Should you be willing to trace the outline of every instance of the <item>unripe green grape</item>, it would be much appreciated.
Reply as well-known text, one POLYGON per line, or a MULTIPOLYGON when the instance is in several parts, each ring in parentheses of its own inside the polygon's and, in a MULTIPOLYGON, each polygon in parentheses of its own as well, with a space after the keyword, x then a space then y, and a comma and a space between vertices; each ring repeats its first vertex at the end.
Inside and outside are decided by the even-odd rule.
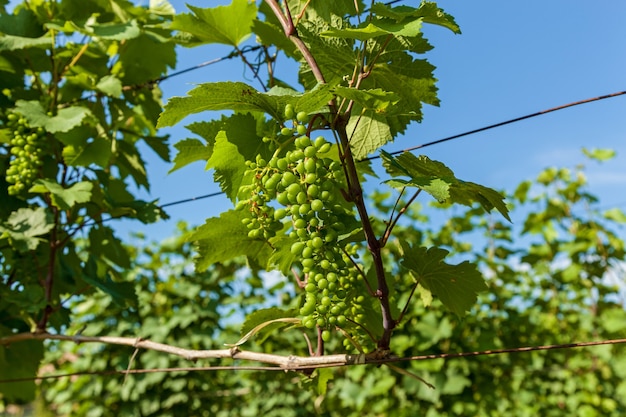
POLYGON ((319 188, 320 187, 316 184, 310 184, 307 188, 307 194, 309 197, 313 197, 313 198, 318 196, 320 191, 319 188))
POLYGON ((321 336, 323 341, 325 342, 329 342, 331 338, 331 334, 329 330, 323 330, 321 336))
POLYGON ((317 174, 315 173, 307 173, 305 178, 305 182, 308 184, 312 184, 316 182, 318 178, 317 174))
POLYGON ((288 161, 286 158, 279 158, 277 161, 277 169, 280 171, 286 171, 288 167, 289 162, 288 161))
POLYGON ((296 128, 296 130, 297 134, 301 135, 305 135, 307 132, 307 127, 304 125, 298 125, 296 128))
POLYGON ((325 143, 325 144, 318 148, 318 153, 322 154, 325 153, 329 152, 331 148, 331 144, 329 143, 325 143))
POLYGON ((306 173, 316 173, 317 171, 317 167, 316 160, 312 158, 310 158, 305 160, 304 165, 304 169, 306 173))
POLYGON ((308 123, 309 119, 309 114, 303 111, 301 111, 297 113, 296 118, 299 122, 304 123, 308 123))
POLYGON ((296 162, 304 158, 304 154, 302 150, 297 149, 291 153, 290 157, 290 161, 295 163, 296 162))
POLYGON ((304 156, 309 158, 314 157, 317 153, 317 149, 313 146, 308 146, 303 150, 304 156))
POLYGON ((319 199, 314 199, 316 200, 312 200, 310 206, 313 211, 318 212, 322 211, 324 207, 324 206, 323 202, 319 199))
POLYGON ((313 248, 318 249, 322 248, 322 247, 324 244, 323 240, 319 237, 315 237, 312 239, 311 240, 313 248))
POLYGON ((292 136, 293 134, 293 129, 287 127, 283 127, 280 132, 282 136, 292 136))
POLYGON ((295 114, 295 112, 293 107, 291 104, 287 104, 285 107, 284 114, 285 118, 288 119, 293 119, 295 114))
POLYGON ((296 200, 298 203, 299 204, 303 204, 307 202, 308 200, 308 198, 306 192, 302 191, 300 191, 297 195, 296 200))
POLYGON ((282 208, 281 208, 274 211, 274 218, 277 220, 282 220, 286 215, 287 214, 286 209, 282 208))
POLYGON ((302 242, 298 241, 298 242, 293 243, 290 249, 291 253, 294 255, 300 255, 305 247, 305 244, 302 242))
POLYGON ((284 206, 286 206, 288 205, 290 201, 289 200, 288 194, 285 190, 285 192, 278 193, 276 198, 278 202, 279 203, 284 206))

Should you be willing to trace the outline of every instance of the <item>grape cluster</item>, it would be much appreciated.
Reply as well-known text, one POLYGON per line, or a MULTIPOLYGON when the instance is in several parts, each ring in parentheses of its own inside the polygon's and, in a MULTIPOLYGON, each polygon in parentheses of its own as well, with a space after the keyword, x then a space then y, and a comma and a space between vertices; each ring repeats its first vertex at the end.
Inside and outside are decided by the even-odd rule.
POLYGON ((248 171, 246 175, 252 176, 252 183, 241 187, 239 197, 244 196, 237 205, 238 209, 246 210, 251 214, 243 220, 249 230, 248 237, 269 239, 285 228, 293 242, 290 251, 298 259, 297 263, 306 278, 304 303, 300 310, 303 325, 309 328, 317 326, 324 329, 321 335, 325 341, 330 338, 329 327, 345 325, 346 321, 345 313, 349 312, 350 285, 356 277, 357 272, 346 253, 339 246, 338 239, 345 226, 343 220, 351 214, 338 200, 342 183, 343 168, 339 162, 327 156, 332 146, 323 136, 312 140, 307 134, 308 115, 303 112, 297 113, 289 105, 285 109, 285 118, 293 120, 293 127, 283 127, 277 137, 265 140, 274 143, 275 152, 267 162, 260 156, 247 163, 248 171))
POLYGON ((6 180, 9 184, 8 191, 9 195, 17 195, 29 189, 33 182, 38 176, 41 167, 43 163, 42 158, 46 151, 45 131, 42 127, 35 128, 29 127, 26 119, 14 113, 7 114, 7 126, 11 129, 13 134, 10 143, 11 147, 10 152, 12 156, 6 174, 6 180))

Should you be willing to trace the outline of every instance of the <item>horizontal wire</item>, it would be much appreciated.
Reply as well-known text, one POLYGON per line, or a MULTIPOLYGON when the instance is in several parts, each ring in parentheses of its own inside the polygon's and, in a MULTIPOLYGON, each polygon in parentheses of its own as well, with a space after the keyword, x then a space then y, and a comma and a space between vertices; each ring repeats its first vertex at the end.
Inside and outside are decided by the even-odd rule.
MULTIPOLYGON (((432 141, 426 143, 402 150, 390 152, 391 156, 406 152, 410 152, 427 147, 468 136, 488 130, 503 126, 528 119, 548 114, 557 111, 580 105, 607 99, 617 97, 626 94, 626 90, 613 93, 577 101, 529 114, 504 121, 476 129, 468 131, 432 141)), ((158 207, 172 206, 226 194, 222 191, 213 193, 171 202, 164 205, 158 207)), ((370 161, 381 158, 379 154, 378 155, 363 159, 356 162, 370 161)))

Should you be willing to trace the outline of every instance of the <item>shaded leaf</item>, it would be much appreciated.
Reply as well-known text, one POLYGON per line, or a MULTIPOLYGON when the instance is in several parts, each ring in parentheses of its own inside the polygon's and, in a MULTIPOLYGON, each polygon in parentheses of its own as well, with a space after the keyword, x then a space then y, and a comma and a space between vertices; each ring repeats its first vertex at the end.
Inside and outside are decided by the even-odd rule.
POLYGON ((463 181, 455 177, 452 171, 441 162, 431 160, 423 155, 417 157, 409 152, 404 152, 396 157, 382 150, 381 155, 383 159, 383 166, 392 177, 408 177, 409 179, 392 180, 387 183, 392 186, 408 186, 420 188, 430 194, 439 201, 462 204, 468 206, 477 201, 487 212, 495 208, 509 221, 508 209, 504 202, 504 197, 495 190, 475 183, 463 181))
POLYGON ((219 218, 210 218, 190 235, 189 240, 195 242, 198 255, 195 261, 197 270, 203 271, 215 263, 227 261, 237 256, 242 255, 258 260, 260 264, 265 265, 272 250, 266 242, 249 238, 246 226, 241 223, 241 212, 231 210, 222 213, 219 218))
POLYGON ((56 207, 63 210, 69 209, 77 203, 83 203, 89 201, 91 196, 91 191, 93 187, 93 183, 88 181, 79 182, 74 184, 69 188, 65 188, 56 182, 43 179, 39 179, 29 191, 36 193, 43 193, 50 192, 52 204, 56 207))
POLYGON ((485 282, 475 265, 465 261, 457 265, 450 265, 443 261, 449 252, 443 249, 434 247, 429 248, 421 247, 411 247, 407 242, 401 242, 403 253, 401 265, 408 270, 423 287, 431 291, 433 295, 440 299, 443 304, 457 315, 461 315, 475 304, 477 299, 477 293, 487 289, 485 282))
POLYGON ((92 115, 91 111, 87 108, 79 106, 75 106, 59 109, 57 116, 49 116, 44 109, 39 101, 32 101, 18 100, 16 103, 15 111, 25 117, 31 126, 36 127, 41 127, 50 133, 67 132, 73 128, 81 124, 85 118, 92 115))
POLYGON ((14 246, 21 251, 37 249, 38 244, 44 240, 37 237, 48 233, 54 226, 52 220, 43 207, 39 207, 34 209, 25 208, 21 208, 11 213, 5 224, 0 224, 1 237, 9 237, 12 241, 14 246))
POLYGON ((210 159, 213 152, 213 146, 204 144, 200 140, 188 138, 173 145, 178 151, 174 159, 174 165, 169 172, 173 172, 191 163, 198 161, 206 161, 210 159))
POLYGON ((294 309, 284 310, 277 307, 272 307, 270 308, 262 309, 255 311, 247 316, 240 330, 240 334, 244 336, 258 326, 271 321, 284 318, 293 318, 297 313, 294 309))
POLYGON ((3 379, 22 378, 32 378, 32 380, 7 383, 0 383, 0 393, 4 401, 17 403, 30 402, 35 399, 36 389, 35 379, 41 361, 44 355, 43 342, 34 340, 29 340, 7 345, 0 345, 0 373, 3 379))

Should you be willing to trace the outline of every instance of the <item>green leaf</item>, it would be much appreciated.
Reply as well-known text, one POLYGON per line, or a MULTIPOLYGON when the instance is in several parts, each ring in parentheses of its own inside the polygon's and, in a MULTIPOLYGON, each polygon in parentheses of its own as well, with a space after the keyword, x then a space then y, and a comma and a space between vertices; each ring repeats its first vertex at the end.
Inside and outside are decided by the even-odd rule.
POLYGON ((473 202, 478 202, 487 212, 495 208, 509 221, 508 209, 504 202, 504 197, 493 189, 477 184, 463 181, 455 177, 452 171, 446 166, 440 162, 431 160, 423 155, 417 157, 409 152, 404 152, 397 157, 381 150, 381 155, 383 159, 383 165, 392 177, 410 177, 407 179, 387 181, 392 186, 408 186, 420 188, 430 194, 439 201, 462 204, 471 207, 473 202))
POLYGON ((589 150, 583 147, 583 152, 588 158, 596 160, 602 162, 612 159, 617 155, 616 151, 612 149, 593 149, 589 150))
POLYGON ((6 401, 16 403, 25 403, 32 402, 35 398, 36 391, 37 386, 35 380, 40 363, 44 356, 43 341, 28 340, 8 345, 0 345, 0 373, 3 379, 22 378, 32 378, 31 380, 6 383, 0 383, 0 396, 6 401))
POLYGON ((210 218, 206 220, 205 224, 197 228, 195 232, 190 235, 189 240, 195 242, 198 255, 196 259, 196 267, 198 271, 204 271, 215 263, 227 261, 241 255, 258 260, 258 264, 265 265, 271 253, 271 249, 266 242, 249 238, 246 226, 241 223, 242 213, 234 210, 230 210, 221 214, 219 218, 210 218))
POLYGON ((375 3, 371 9, 373 13, 380 17, 385 17, 393 19, 398 22, 402 22, 408 19, 412 19, 419 18, 427 23, 441 26, 449 29, 457 34, 461 33, 460 29, 451 15, 447 14, 433 2, 423 1, 419 8, 404 5, 393 7, 383 3, 375 3))
POLYGON ((98 262, 92 257, 90 257, 83 270, 84 273, 80 275, 80 279, 98 289, 106 294, 108 294, 115 303, 120 306, 132 306, 137 304, 137 296, 135 292, 135 284, 130 282, 116 282, 111 279, 110 273, 101 274, 102 268, 98 268, 98 262))
POLYGON ((334 378, 333 370, 329 368, 317 368, 316 372, 318 380, 318 385, 317 387, 319 396, 325 396, 327 392, 328 382, 334 378))
POLYGON ((106 75, 99 80, 96 86, 96 89, 112 97, 120 97, 122 94, 122 82, 116 77, 112 75, 106 75))
POLYGON ((67 132, 81 124, 85 118, 92 115, 91 111, 87 108, 79 106, 75 106, 59 109, 57 116, 48 116, 46 112, 39 101, 32 101, 18 100, 16 103, 15 111, 25 117, 31 126, 44 128, 49 133, 67 132))
POLYGON ((35 193, 50 193, 52 204, 63 211, 69 209, 78 203, 88 202, 91 197, 91 191, 93 187, 93 183, 88 181, 79 182, 74 184, 69 188, 65 188, 56 182, 49 180, 39 179, 29 191, 35 193))
POLYGON ((371 111, 367 111, 362 114, 350 117, 348 124, 346 128, 350 139, 350 143, 353 154, 357 160, 365 158, 371 153, 375 151, 385 144, 389 142, 393 139, 389 126, 381 115, 371 111))
POLYGON ((411 247, 407 242, 401 242, 403 253, 401 265, 408 270, 423 287, 431 291, 433 295, 439 298, 443 304, 456 314, 460 316, 476 303, 477 293, 487 289, 485 282, 475 265, 465 261, 457 265, 449 265, 442 260, 448 255, 449 251, 439 248, 411 247))
POLYGON ((279 121, 284 119, 284 106, 290 102, 299 111, 311 112, 317 111, 332 98, 331 87, 324 85, 300 95, 294 92, 290 94, 276 95, 276 90, 271 90, 267 93, 260 93, 252 87, 242 82, 218 82, 202 84, 190 91, 186 97, 175 97, 169 100, 159 119, 157 127, 163 127, 172 126, 189 115, 205 111, 233 110, 239 112, 264 112, 268 114, 274 119, 279 121))
POLYGON ((230 5, 207 8, 200 8, 188 5, 193 14, 184 13, 175 16, 170 28, 191 34, 194 38, 188 39, 182 44, 186 46, 195 46, 210 43, 218 43, 230 45, 235 47, 247 38, 257 14, 256 3, 245 0, 233 0, 230 5))
POLYGON ((54 226, 52 221, 49 215, 43 207, 39 207, 34 209, 25 208, 21 208, 11 213, 5 224, 0 224, 1 237, 7 237, 11 239, 15 248, 19 251, 34 250, 44 240, 37 237, 48 233, 54 226))
POLYGON ((420 19, 399 22, 388 19, 378 19, 359 28, 351 28, 341 29, 335 28, 322 32, 320 36, 345 38, 362 40, 363 41, 377 37, 389 35, 397 36, 412 37, 416 36, 420 33, 422 23, 420 19))
POLYGON ((228 132, 222 131, 217 134, 214 150, 207 164, 207 168, 211 168, 215 169, 214 180, 219 183, 222 190, 232 201, 235 201, 240 186, 245 179, 245 175, 246 167, 245 163, 246 159, 239 153, 237 146, 229 141, 228 132))
POLYGON ((40 37, 35 38, 18 36, 6 35, 0 36, 0 51, 11 51, 24 49, 34 47, 45 46, 51 46, 51 36, 47 34, 40 37))
POLYGON ((79 145, 69 145, 64 147, 62 153, 65 163, 71 166, 89 166, 93 164, 97 165, 103 168, 107 168, 110 163, 112 155, 112 146, 111 141, 106 138, 96 137, 83 146, 79 145))
POLYGON ((121 41, 136 38, 141 34, 141 30, 135 20, 131 20, 124 23, 107 23, 90 25, 86 26, 87 32, 89 35, 96 38, 121 41))
POLYGON ((159 15, 168 16, 172 16, 176 14, 174 7, 166 0, 150 0, 149 7, 149 12, 159 15))
POLYGON ((286 276, 291 273, 292 267, 298 256, 291 254, 291 246, 296 240, 283 235, 279 234, 275 238, 270 239, 270 243, 274 249, 268 261, 267 269, 271 269, 275 268, 286 276))
MULTIPOLYGON (((282 310, 277 307, 272 307, 270 308, 262 309, 255 311, 247 316, 241 328, 240 332, 241 336, 244 336, 261 324, 271 321, 284 318, 293 318, 297 313, 294 309, 282 310)), ((279 327, 283 327, 289 323, 280 323, 279 327)), ((272 329, 275 330, 277 326, 272 329)))
POLYGON ((210 159, 213 152, 213 146, 202 143, 200 140, 189 138, 176 143, 174 146, 178 151, 174 159, 174 166, 170 169, 169 173, 173 172, 191 163, 198 161, 206 161, 210 159))
POLYGON ((361 90, 354 88, 349 88, 340 86, 336 86, 333 91, 339 96, 354 101, 360 105, 363 109, 372 110, 377 113, 393 114, 395 103, 396 105, 401 98, 396 93, 384 91, 380 89, 365 90, 361 90))
POLYGON ((603 214, 603 215, 606 219, 614 221, 618 223, 626 223, 626 213, 625 213, 621 210, 617 208, 613 208, 613 209, 606 210, 603 214))

